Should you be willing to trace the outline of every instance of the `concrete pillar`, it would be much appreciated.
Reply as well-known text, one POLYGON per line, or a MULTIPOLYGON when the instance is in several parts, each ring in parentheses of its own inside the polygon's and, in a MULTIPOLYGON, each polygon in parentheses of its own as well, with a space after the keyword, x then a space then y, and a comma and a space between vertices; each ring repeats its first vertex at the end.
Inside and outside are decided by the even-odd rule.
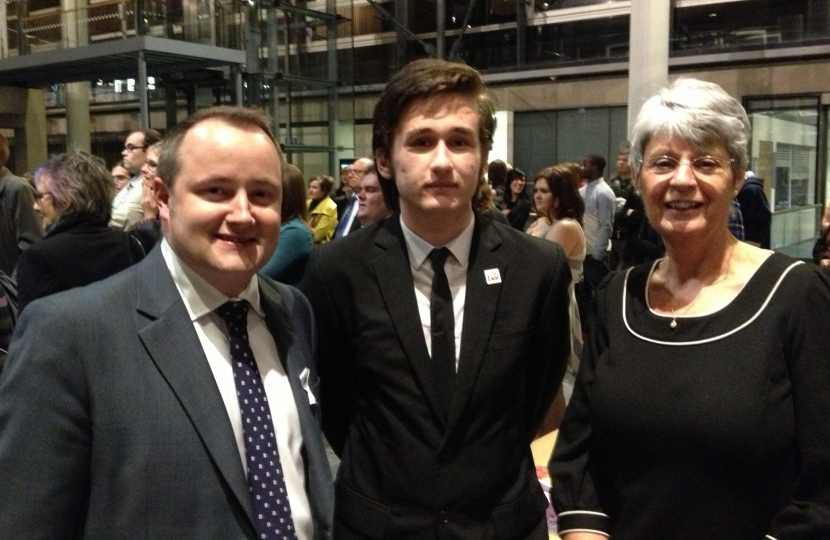
MULTIPOLYGON (((82 82, 68 83, 65 86, 66 106, 67 148, 73 148, 87 152, 91 152, 91 132, 89 99, 90 101, 90 84, 87 80, 82 82)), ((62 0, 61 4, 65 15, 65 23, 62 28, 64 45, 68 48, 74 48, 88 44, 87 11, 83 10, 86 3, 78 0, 62 0)))
POLYGON ((628 133, 630 133, 634 121, 643 103, 668 82, 669 34, 672 3, 665 0, 636 0, 631 2, 629 71, 628 118, 628 133))

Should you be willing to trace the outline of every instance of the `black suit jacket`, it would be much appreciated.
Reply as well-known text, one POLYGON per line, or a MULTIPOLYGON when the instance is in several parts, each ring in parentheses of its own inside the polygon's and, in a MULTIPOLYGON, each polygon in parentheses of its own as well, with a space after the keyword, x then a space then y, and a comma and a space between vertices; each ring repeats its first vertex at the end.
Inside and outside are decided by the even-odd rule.
POLYGON ((144 258, 144 252, 139 242, 123 231, 111 229, 106 222, 86 214, 72 214, 63 217, 57 221, 44 238, 22 253, 18 262, 17 278, 18 286, 18 304, 20 311, 33 300, 58 292, 100 281, 128 267, 144 258))
POLYGON ((303 286, 312 304, 319 326, 319 360, 324 432, 342 460, 336 486, 335 538, 524 538, 534 529, 545 539, 548 533, 537 528, 547 505, 536 476, 529 445, 560 384, 569 352, 568 285, 571 277, 561 248, 477 216, 468 272, 460 357, 452 404, 446 426, 436 412, 438 397, 431 379, 430 362, 417 307, 412 276, 398 214, 319 249, 312 257, 303 286), (502 282, 488 284, 484 272, 498 269, 502 282))
MULTIPOLYGON (((256 536, 247 481, 227 412, 186 308, 157 247, 143 262, 107 280, 35 301, 21 315, 0 386, 0 537, 12 539, 181 539, 254 540, 256 536)), ((333 497, 331 478, 319 428, 317 407, 310 404, 309 392, 315 392, 318 379, 313 361, 313 324, 309 305, 299 291, 259 276, 262 307, 289 378, 300 419, 308 491, 317 540, 330 538, 333 497), (298 376, 304 368, 310 368, 309 389, 304 388, 298 376)))

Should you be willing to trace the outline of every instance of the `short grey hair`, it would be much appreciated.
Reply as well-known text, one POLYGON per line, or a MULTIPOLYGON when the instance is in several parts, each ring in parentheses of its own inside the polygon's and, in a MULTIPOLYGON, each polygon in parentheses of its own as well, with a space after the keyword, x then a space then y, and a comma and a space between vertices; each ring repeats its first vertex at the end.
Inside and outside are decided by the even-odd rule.
POLYGON ((53 197, 56 209, 60 216, 71 214, 80 214, 93 215, 105 223, 109 221, 111 216, 111 201, 114 195, 114 188, 111 176, 103 159, 78 150, 71 150, 65 153, 54 155, 37 168, 33 176, 33 181, 36 187, 44 186, 46 191, 53 197))
POLYGON ((739 101, 728 94, 717 84, 690 78, 680 78, 645 102, 638 115, 631 132, 631 151, 629 160, 635 179, 639 174, 645 149, 653 136, 662 135, 670 137, 678 136, 695 146, 704 146, 714 143, 724 144, 733 163, 734 174, 748 169, 748 154, 747 147, 751 126, 746 111, 739 101))

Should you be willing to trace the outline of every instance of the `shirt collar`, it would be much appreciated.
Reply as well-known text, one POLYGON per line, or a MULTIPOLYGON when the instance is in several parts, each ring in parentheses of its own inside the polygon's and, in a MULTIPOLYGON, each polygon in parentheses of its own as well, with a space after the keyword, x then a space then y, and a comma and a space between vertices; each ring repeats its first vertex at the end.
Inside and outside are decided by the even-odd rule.
POLYGON ((469 255, 471 247, 475 221, 474 214, 471 214, 470 221, 462 232, 444 246, 433 246, 421 238, 404 224, 402 217, 399 218, 408 253, 410 263, 415 270, 419 269, 432 250, 437 247, 445 247, 449 249, 453 256, 460 264, 465 271, 469 263, 469 255))
MULTIPOLYGON (((196 320, 212 312, 231 299, 211 285, 187 265, 173 250, 166 239, 162 239, 161 250, 167 266, 187 309, 192 321, 196 320)), ((254 275, 245 290, 233 300, 240 299, 247 300, 254 311, 264 318, 264 313, 261 308, 257 275, 254 275)))

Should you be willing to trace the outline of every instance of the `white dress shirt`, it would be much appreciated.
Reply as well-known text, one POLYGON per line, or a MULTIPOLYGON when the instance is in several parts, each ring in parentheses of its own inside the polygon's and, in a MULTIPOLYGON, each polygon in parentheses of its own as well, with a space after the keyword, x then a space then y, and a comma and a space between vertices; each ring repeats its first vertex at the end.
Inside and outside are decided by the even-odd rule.
POLYGON ((401 217, 401 224, 412 272, 416 300, 428 351, 431 356, 431 322, 430 299, 434 271, 428 256, 434 248, 447 247, 453 256, 447 258, 445 268, 453 300, 455 344, 456 370, 458 370, 462 333, 466 292, 466 282, 475 218, 472 213, 469 223, 459 235, 444 246, 433 246, 418 236, 406 226, 401 217))
MULTIPOLYGON (((279 357, 274 339, 267 327, 261 307, 257 276, 255 274, 245 291, 237 298, 249 301, 248 322, 249 341, 261 376, 271 412, 280 459, 298 540, 313 540, 313 526, 310 507, 305 487, 305 471, 302 453, 302 439, 298 412, 289 381, 279 357)), ((247 475, 247 465, 241 416, 230 356, 229 340, 224 320, 214 311, 230 299, 208 283, 185 264, 163 238, 161 248, 166 263, 190 316, 227 411, 239 451, 241 464, 247 475)))

